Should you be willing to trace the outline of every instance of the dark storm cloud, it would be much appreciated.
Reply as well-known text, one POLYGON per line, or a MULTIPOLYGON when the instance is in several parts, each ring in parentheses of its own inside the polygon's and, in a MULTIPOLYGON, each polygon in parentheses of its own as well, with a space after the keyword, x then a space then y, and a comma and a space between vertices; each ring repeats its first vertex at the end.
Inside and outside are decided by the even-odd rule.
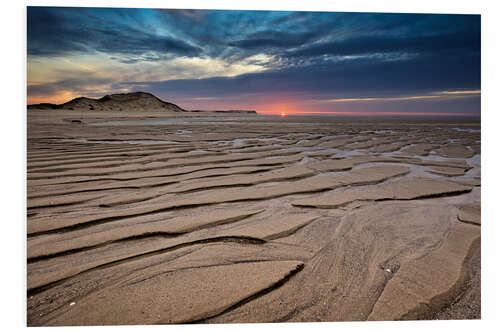
POLYGON ((84 52, 89 50, 82 41, 88 40, 89 34, 83 29, 73 29, 71 20, 59 10, 34 7, 28 7, 27 12, 27 51, 28 55, 45 56, 56 56, 71 52, 84 52))
POLYGON ((251 53, 256 49, 263 51, 272 49, 274 53, 283 57, 303 57, 323 55, 353 55, 378 53, 439 52, 445 50, 480 52, 480 16, 463 15, 397 14, 360 13, 292 13, 288 16, 276 19, 271 25, 276 29, 253 34, 247 34, 246 38, 229 42, 228 46, 234 46, 251 53), (296 31, 301 29, 305 30, 298 33, 296 31))
POLYGON ((203 18, 208 12, 208 11, 201 10, 187 9, 157 9, 157 11, 161 12, 165 12, 170 15, 178 18, 182 20, 190 21, 198 23, 200 23, 203 18))
POLYGON ((75 8, 62 8, 28 7, 27 19, 28 49, 28 55, 41 56, 59 56, 78 53, 90 53, 96 51, 112 54, 131 55, 135 56, 155 52, 162 54, 172 54, 186 56, 195 56, 201 53, 201 49, 178 39, 166 36, 160 36, 150 32, 146 27, 142 27, 138 24, 130 24, 130 14, 128 20, 120 21, 124 13, 119 9, 108 9, 107 17, 99 16, 97 9, 75 8))
POLYGON ((89 75, 78 76, 80 77, 69 78, 64 80, 42 84, 33 84, 27 86, 27 93, 34 96, 39 95, 45 96, 53 94, 57 94, 62 91, 76 91, 87 96, 99 95, 102 93, 96 90, 95 86, 103 86, 112 84, 113 80, 106 78, 102 78, 89 75))
MULTIPOLYGON (((155 11, 159 22, 163 25, 170 31, 180 38, 189 42, 202 48, 204 56, 235 60, 256 54, 255 50, 247 50, 237 44, 242 43, 247 39, 258 38, 258 39, 269 38, 270 42, 278 40, 274 38, 264 37, 262 32, 271 30, 271 34, 288 34, 289 32, 281 30, 281 27, 277 27, 272 23, 276 18, 284 15, 283 12, 259 11, 210 10, 203 10, 159 9, 155 11), (229 44, 235 44, 231 48, 229 44)), ((301 33, 312 34, 307 30, 297 32, 301 33)))
POLYGON ((466 31, 449 34, 425 36, 406 37, 394 36, 367 36, 332 42, 323 43, 285 54, 288 57, 306 57, 322 55, 338 55, 342 56, 349 55, 356 55, 380 53, 440 53, 444 51, 471 52, 480 52, 480 35, 466 31))
POLYGON ((432 56, 413 58, 397 61, 373 62, 369 59, 360 59, 311 65, 258 73, 246 74, 234 77, 219 77, 191 80, 173 80, 157 82, 124 82, 121 86, 135 87, 142 89, 147 89, 162 96, 228 96, 238 94, 265 94, 294 93, 303 95, 326 94, 333 96, 363 96, 369 93, 377 95, 405 93, 411 93, 417 91, 429 91, 463 89, 477 89, 480 85, 480 59, 478 55, 471 55, 462 57, 450 56, 443 58, 439 56, 432 56))
POLYGON ((244 48, 259 48, 268 47, 287 48, 297 46, 306 43, 319 34, 311 32, 301 33, 289 33, 283 32, 265 31, 263 32, 257 33, 250 36, 247 39, 239 40, 228 43, 229 46, 232 46, 244 48))
POLYGON ((308 62, 315 61, 313 57, 324 55, 334 55, 338 56, 376 54, 385 53, 425 53, 458 52, 480 52, 480 16, 463 15, 399 14, 357 13, 292 13, 287 16, 278 18, 268 24, 276 30, 268 30, 251 34, 247 34, 245 38, 232 41, 226 45, 238 48, 232 52, 254 54, 258 51, 263 52, 271 51, 282 58, 310 58, 308 62), (301 29, 305 31, 296 32, 301 29))
POLYGON ((57 56, 78 53, 84 54, 97 51, 110 54, 114 59, 126 63, 163 60, 178 56, 215 57, 235 61, 260 53, 269 53, 284 58, 311 57, 324 54, 337 55, 346 55, 391 52, 426 52, 447 49, 479 49, 480 29, 480 16, 462 15, 395 14, 363 13, 249 11, 168 9, 164 10, 101 8, 28 7, 28 54, 39 56, 57 56))

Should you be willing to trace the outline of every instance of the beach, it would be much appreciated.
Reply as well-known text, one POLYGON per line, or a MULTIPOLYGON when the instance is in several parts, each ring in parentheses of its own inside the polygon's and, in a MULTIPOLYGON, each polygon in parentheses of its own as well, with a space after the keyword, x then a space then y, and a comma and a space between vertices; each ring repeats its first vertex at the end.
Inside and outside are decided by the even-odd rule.
POLYGON ((401 117, 272 116, 199 112, 172 112, 45 110, 27 111, 27 326, 119 325, 189 323, 234 323, 446 319, 479 319, 481 315, 481 135, 479 118, 401 117))

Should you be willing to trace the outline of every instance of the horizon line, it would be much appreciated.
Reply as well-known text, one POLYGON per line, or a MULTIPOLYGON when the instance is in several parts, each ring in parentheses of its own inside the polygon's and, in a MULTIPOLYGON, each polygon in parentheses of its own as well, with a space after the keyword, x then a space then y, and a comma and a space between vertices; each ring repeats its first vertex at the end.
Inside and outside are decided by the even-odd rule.
MULTIPOLYGON (((439 116, 462 117, 476 117, 480 118, 482 114, 472 113, 459 113, 437 112, 404 112, 364 111, 342 112, 329 112, 303 111, 301 112, 285 113, 284 116, 299 116, 303 115, 322 116, 320 115, 329 116, 393 116, 439 116)), ((261 111, 257 111, 257 114, 264 115, 273 115, 280 116, 283 114, 281 112, 269 111, 271 112, 261 111)))

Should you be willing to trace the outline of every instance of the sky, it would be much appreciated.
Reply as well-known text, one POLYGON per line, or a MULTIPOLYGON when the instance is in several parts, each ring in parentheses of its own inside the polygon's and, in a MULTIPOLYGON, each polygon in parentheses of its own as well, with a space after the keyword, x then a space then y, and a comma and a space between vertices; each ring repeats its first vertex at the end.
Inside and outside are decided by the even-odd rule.
POLYGON ((218 110, 231 109, 255 110, 263 114, 292 114, 480 116, 481 101, 481 19, 479 15, 264 11, 112 8, 56 7, 27 7, 27 104, 46 102, 62 103, 79 96, 98 98, 107 94, 146 91, 186 109, 218 110))

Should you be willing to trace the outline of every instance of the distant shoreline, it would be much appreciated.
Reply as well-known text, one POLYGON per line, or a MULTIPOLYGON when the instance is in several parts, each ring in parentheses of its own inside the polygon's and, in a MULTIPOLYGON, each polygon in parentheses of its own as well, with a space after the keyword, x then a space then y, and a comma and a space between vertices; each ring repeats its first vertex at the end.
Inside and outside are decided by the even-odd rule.
MULTIPOLYGON (((361 114, 330 114, 325 112, 320 114, 288 114, 282 118, 297 117, 303 117, 354 118, 397 119, 468 119, 477 121, 481 121, 481 115, 459 114, 455 114, 443 115, 439 114, 435 115, 427 114, 422 115, 410 114, 400 114, 396 115, 378 114, 374 113, 369 115, 361 114)), ((181 112, 171 113, 164 113, 165 116, 170 116, 174 115, 179 116, 222 116, 226 114, 233 116, 238 115, 249 115, 262 116, 281 117, 280 114, 263 113, 253 110, 185 110, 181 112)), ((112 110, 101 111, 78 109, 50 108, 38 107, 41 104, 32 104, 27 106, 27 111, 51 111, 74 112, 92 112, 96 114, 103 115, 108 113, 112 110)), ((125 109, 117 111, 126 114, 134 113, 136 115, 149 116, 148 110, 143 110, 125 109)), ((158 110, 151 110, 151 114, 157 115, 158 110)))

